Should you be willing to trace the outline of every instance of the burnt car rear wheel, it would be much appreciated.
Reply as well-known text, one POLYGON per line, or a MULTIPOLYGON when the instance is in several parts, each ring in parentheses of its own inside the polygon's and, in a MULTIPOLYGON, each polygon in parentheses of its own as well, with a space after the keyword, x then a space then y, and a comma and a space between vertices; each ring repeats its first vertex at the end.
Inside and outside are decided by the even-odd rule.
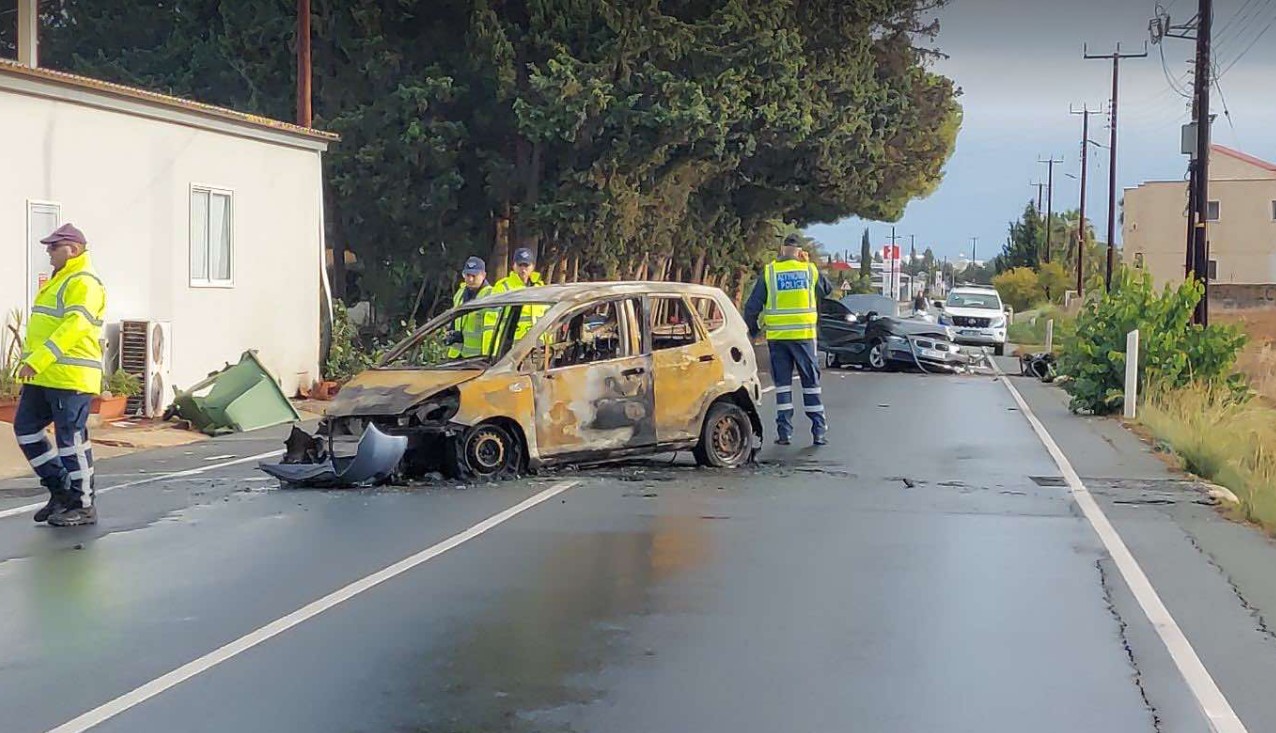
POLYGON ((711 406, 703 423, 699 445, 692 451, 698 465, 719 468, 734 468, 743 465, 749 461, 753 449, 754 433, 752 423, 748 415, 738 404, 724 400, 711 406))
POLYGON ((824 366, 829 369, 834 369, 842 367, 842 361, 839 355, 826 351, 824 353, 824 366))
POLYGON ((884 371, 888 368, 889 362, 889 351, 886 341, 880 338, 875 338, 870 342, 867 354, 867 364, 872 370, 879 371, 884 371))
POLYGON ((505 426, 497 423, 484 423, 468 429, 457 443, 451 473, 457 478, 486 480, 513 477, 521 471, 524 461, 524 448, 521 439, 505 426))

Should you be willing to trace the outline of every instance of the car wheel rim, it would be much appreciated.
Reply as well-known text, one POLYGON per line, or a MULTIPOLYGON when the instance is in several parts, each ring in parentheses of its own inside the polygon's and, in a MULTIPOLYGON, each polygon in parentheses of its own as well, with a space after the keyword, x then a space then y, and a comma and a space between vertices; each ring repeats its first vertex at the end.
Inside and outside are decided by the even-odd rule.
POLYGON ((507 450, 503 437, 495 431, 489 430, 479 431, 471 440, 468 458, 474 470, 481 474, 489 474, 497 472, 504 464, 507 450))
POLYGON ((712 441, 713 448, 718 457, 729 461, 739 456, 747 448, 744 428, 737 417, 728 415, 721 418, 714 424, 712 432, 712 441))
POLYGON ((876 368, 882 368, 885 364, 885 360, 883 352, 883 345, 879 343, 872 346, 869 355, 870 365, 876 368))

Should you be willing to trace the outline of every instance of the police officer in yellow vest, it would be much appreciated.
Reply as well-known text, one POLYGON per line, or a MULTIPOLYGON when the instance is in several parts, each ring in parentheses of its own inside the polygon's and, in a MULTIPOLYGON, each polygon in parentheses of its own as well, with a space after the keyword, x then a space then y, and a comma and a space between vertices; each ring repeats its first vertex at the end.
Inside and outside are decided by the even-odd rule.
POLYGON ((745 318, 751 337, 757 337, 761 326, 766 332, 777 407, 777 445, 790 445, 793 431, 792 417, 794 410, 792 379, 794 367, 799 372, 804 410, 811 422, 813 441, 816 446, 827 445, 827 422, 822 402, 816 353, 818 302, 829 295, 830 285, 819 277, 818 268, 802 257, 801 242, 795 233, 784 240, 780 258, 766 266, 745 305, 745 318))
POLYGON ((83 233, 71 224, 65 224, 40 241, 46 246, 53 269, 52 278, 39 289, 30 313, 18 375, 23 385, 13 427, 22 451, 50 494, 49 502, 35 514, 35 521, 61 527, 94 524, 97 517, 94 502, 93 460, 87 430, 91 399, 101 391, 103 360, 100 341, 106 304, 105 288, 94 272, 83 233), (55 429, 56 446, 50 444, 44 432, 51 422, 55 429))
MULTIPOLYGON (((449 343, 448 359, 469 358, 490 354, 497 314, 496 310, 476 310, 456 319, 449 343)), ((484 261, 477 257, 470 257, 465 262, 462 272, 463 281, 454 295, 453 306, 459 307, 475 299, 490 294, 493 289, 486 281, 486 270, 484 261)))
MULTIPOLYGON (((535 271, 535 256, 529 248, 519 248, 514 255, 514 266, 512 272, 493 286, 493 293, 502 293, 527 287, 537 287, 545 284, 540 274, 535 271)), ((531 305, 522 307, 514 337, 515 342, 525 336, 537 320, 545 314, 547 307, 543 305, 531 305)))

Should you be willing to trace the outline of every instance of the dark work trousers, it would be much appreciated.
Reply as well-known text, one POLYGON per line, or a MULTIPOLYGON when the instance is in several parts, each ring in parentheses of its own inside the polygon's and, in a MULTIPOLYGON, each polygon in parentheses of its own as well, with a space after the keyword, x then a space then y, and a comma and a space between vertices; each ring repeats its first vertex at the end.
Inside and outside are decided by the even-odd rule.
POLYGON ((69 492, 68 504, 75 507, 77 499, 84 508, 92 505, 94 492, 92 453, 87 431, 92 395, 69 390, 27 385, 22 388, 14 423, 14 431, 25 456, 45 487, 52 493, 61 490, 65 484, 69 492), (50 444, 44 431, 51 422, 55 429, 56 447, 50 444))
POLYGON ((772 377, 774 382, 777 411, 777 432, 780 439, 792 438, 793 428, 792 420, 794 409, 792 378, 794 369, 798 371, 801 385, 804 410, 811 422, 813 437, 822 438, 827 432, 826 418, 822 399, 816 353, 816 343, 812 340, 773 340, 768 342, 772 377))

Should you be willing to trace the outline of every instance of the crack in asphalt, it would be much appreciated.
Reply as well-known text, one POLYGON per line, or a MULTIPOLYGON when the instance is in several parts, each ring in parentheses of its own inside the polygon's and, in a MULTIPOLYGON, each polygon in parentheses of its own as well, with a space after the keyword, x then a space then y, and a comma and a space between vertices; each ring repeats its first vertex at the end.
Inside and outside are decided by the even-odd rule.
POLYGON ((1127 634, 1128 626, 1115 604, 1107 571, 1104 566, 1105 558, 1100 558, 1095 561, 1095 566, 1098 572, 1104 600, 1108 610, 1118 625, 1118 634, 1132 672, 1132 678, 1147 711, 1150 716, 1154 733, 1160 733, 1162 729, 1162 721, 1155 707, 1150 700, 1143 682, 1143 676, 1127 634))
POLYGON ((1231 574, 1227 572, 1216 558, 1202 546, 1194 535, 1185 529, 1184 534, 1193 548, 1217 571, 1227 584, 1240 603, 1243 609, 1254 619, 1256 630, 1267 638, 1269 642, 1276 641, 1276 631, 1270 628, 1263 612, 1249 601, 1231 574))

